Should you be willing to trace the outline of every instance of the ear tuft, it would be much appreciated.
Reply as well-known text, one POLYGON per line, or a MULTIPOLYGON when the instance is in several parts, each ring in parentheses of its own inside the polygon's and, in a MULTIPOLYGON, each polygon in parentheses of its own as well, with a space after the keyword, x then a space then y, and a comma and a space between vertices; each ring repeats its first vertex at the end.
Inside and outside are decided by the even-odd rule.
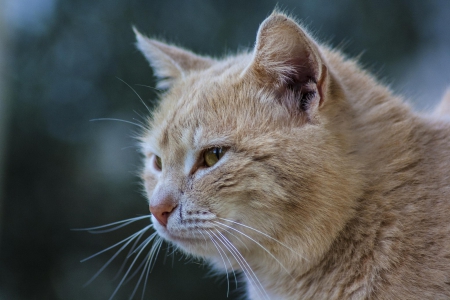
POLYGON ((143 54, 149 62, 158 80, 157 88, 163 89, 167 89, 171 87, 174 81, 183 77, 188 73, 192 71, 197 71, 209 68, 213 62, 211 58, 199 56, 191 52, 175 46, 164 43, 160 41, 143 36, 137 29, 133 27, 137 41, 136 46, 143 54))
POLYGON ((292 19, 281 13, 274 12, 260 25, 254 50, 254 58, 249 68, 251 73, 261 82, 268 84, 279 92, 282 102, 290 107, 288 108, 308 112, 315 111, 322 104, 324 92, 327 84, 327 70, 317 45, 299 25, 292 19))

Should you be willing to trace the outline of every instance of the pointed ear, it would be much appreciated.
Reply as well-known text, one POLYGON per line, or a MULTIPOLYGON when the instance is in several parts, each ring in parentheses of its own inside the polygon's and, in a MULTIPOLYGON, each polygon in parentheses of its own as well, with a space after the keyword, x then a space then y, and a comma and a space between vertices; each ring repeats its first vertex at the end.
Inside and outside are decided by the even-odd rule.
POLYGON ((159 41, 145 37, 133 27, 137 41, 137 47, 143 54, 149 62, 158 80, 157 88, 164 89, 170 88, 174 81, 185 76, 190 71, 206 69, 212 65, 213 61, 211 58, 198 56, 191 52, 172 45, 169 45, 159 41))
POLYGON ((255 47, 253 60, 249 68, 249 72, 258 78, 259 83, 270 84, 270 88, 275 89, 282 103, 288 106, 290 110, 299 110, 307 113, 309 119, 313 119, 318 110, 323 103, 328 83, 328 72, 317 45, 303 30, 296 22, 283 14, 273 12, 260 26, 255 47))

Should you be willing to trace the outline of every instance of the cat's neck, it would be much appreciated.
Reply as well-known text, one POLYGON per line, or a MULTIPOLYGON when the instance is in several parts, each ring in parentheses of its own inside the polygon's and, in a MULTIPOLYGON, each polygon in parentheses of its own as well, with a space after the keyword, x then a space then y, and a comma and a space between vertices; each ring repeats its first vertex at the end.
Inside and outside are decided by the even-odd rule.
MULTIPOLYGON (((358 187, 359 191, 352 191, 356 209, 352 215, 347 215, 344 228, 333 237, 328 249, 317 251, 320 255, 303 259, 301 253, 295 255, 288 250, 277 247, 268 250, 285 252, 286 260, 280 259, 280 264, 262 250, 254 259, 250 258, 250 264, 258 266, 255 271, 262 281, 274 285, 265 287, 285 297, 284 289, 303 290, 306 297, 309 291, 315 295, 323 284, 315 284, 309 289, 308 284, 330 280, 331 285, 344 275, 336 267, 331 275, 327 273, 330 264, 336 263, 343 268, 349 265, 342 261, 351 257, 351 250, 343 250, 349 245, 357 245, 359 253, 366 253, 364 249, 377 251, 371 247, 377 238, 376 233, 382 222, 391 222, 390 229, 394 234, 401 226, 401 221, 392 219, 392 212, 395 206, 404 205, 397 202, 406 187, 411 190, 411 186, 404 187, 402 183, 421 180, 417 173, 426 165, 430 168, 437 167, 438 162, 429 149, 425 152, 423 145, 436 143, 442 139, 433 137, 440 132, 439 126, 449 126, 442 123, 430 121, 414 113, 406 103, 392 94, 389 89, 377 83, 375 79, 360 69, 354 61, 344 59, 339 53, 325 51, 327 61, 334 78, 340 78, 337 82, 344 97, 340 116, 336 116, 330 126, 337 132, 342 131, 342 139, 346 145, 344 148, 352 163, 347 166, 352 169, 353 179, 354 187, 358 187), (272 278, 279 278, 281 282, 293 284, 290 288, 277 286, 272 278), (261 261, 273 263, 260 265, 261 261), (361 228, 366 228, 368 232, 361 232, 361 228), (296 260, 301 263, 291 264, 296 260)), ((389 246, 385 246, 386 253, 396 253, 389 246)), ((421 194, 420 187, 417 185, 417 193, 421 194)), ((298 299, 298 295, 292 295, 292 299, 298 299)), ((289 237, 296 236, 293 232, 289 237)), ((292 245, 294 249, 295 240, 292 245)))
POLYGON ((393 174, 404 166, 413 163, 419 159, 420 150, 418 146, 425 137, 418 133, 423 130, 424 120, 413 112, 409 106, 401 98, 394 96, 390 89, 380 84, 370 75, 360 68, 355 61, 345 59, 339 52, 324 51, 332 70, 338 78, 347 102, 349 106, 349 110, 344 117, 350 121, 352 140, 354 147, 353 151, 357 152, 356 159, 361 162, 362 172, 369 182, 374 180, 373 176, 379 176, 383 173, 393 174))

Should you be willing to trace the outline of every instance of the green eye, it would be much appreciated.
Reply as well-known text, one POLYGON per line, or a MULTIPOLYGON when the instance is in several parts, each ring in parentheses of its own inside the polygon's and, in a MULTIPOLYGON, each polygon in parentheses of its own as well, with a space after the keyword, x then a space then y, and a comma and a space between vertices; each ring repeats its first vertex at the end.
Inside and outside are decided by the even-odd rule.
POLYGON ((158 170, 162 170, 162 162, 160 157, 156 155, 155 154, 154 162, 155 166, 158 170))
POLYGON ((219 147, 215 147, 207 150, 204 154, 204 161, 206 166, 209 167, 213 166, 214 165, 222 158, 226 151, 226 149, 219 147))

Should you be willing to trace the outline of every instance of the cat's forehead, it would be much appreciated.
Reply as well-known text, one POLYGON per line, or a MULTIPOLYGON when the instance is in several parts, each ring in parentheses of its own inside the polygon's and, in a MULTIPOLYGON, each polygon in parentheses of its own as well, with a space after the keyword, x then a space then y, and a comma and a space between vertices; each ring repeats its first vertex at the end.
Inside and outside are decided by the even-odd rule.
POLYGON ((208 146, 225 144, 230 132, 234 130, 236 126, 236 105, 238 105, 236 95, 233 95, 236 83, 229 79, 211 73, 205 74, 201 79, 196 76, 191 76, 187 78, 181 83, 176 86, 166 95, 161 100, 160 107, 155 113, 150 132, 149 137, 154 147, 161 149, 166 148, 203 148, 208 146))
POLYGON ((185 153, 189 150, 200 150, 207 147, 222 146, 233 144, 243 137, 247 137, 253 134, 260 135, 266 130, 270 131, 288 122, 282 106, 274 106, 275 100, 275 95, 269 91, 262 89, 260 85, 251 80, 246 80, 242 75, 248 63, 249 56, 244 56, 239 59, 236 58, 220 62, 208 70, 189 74, 173 86, 161 99, 160 104, 153 117, 147 139, 153 148, 162 151, 180 151, 185 153))

